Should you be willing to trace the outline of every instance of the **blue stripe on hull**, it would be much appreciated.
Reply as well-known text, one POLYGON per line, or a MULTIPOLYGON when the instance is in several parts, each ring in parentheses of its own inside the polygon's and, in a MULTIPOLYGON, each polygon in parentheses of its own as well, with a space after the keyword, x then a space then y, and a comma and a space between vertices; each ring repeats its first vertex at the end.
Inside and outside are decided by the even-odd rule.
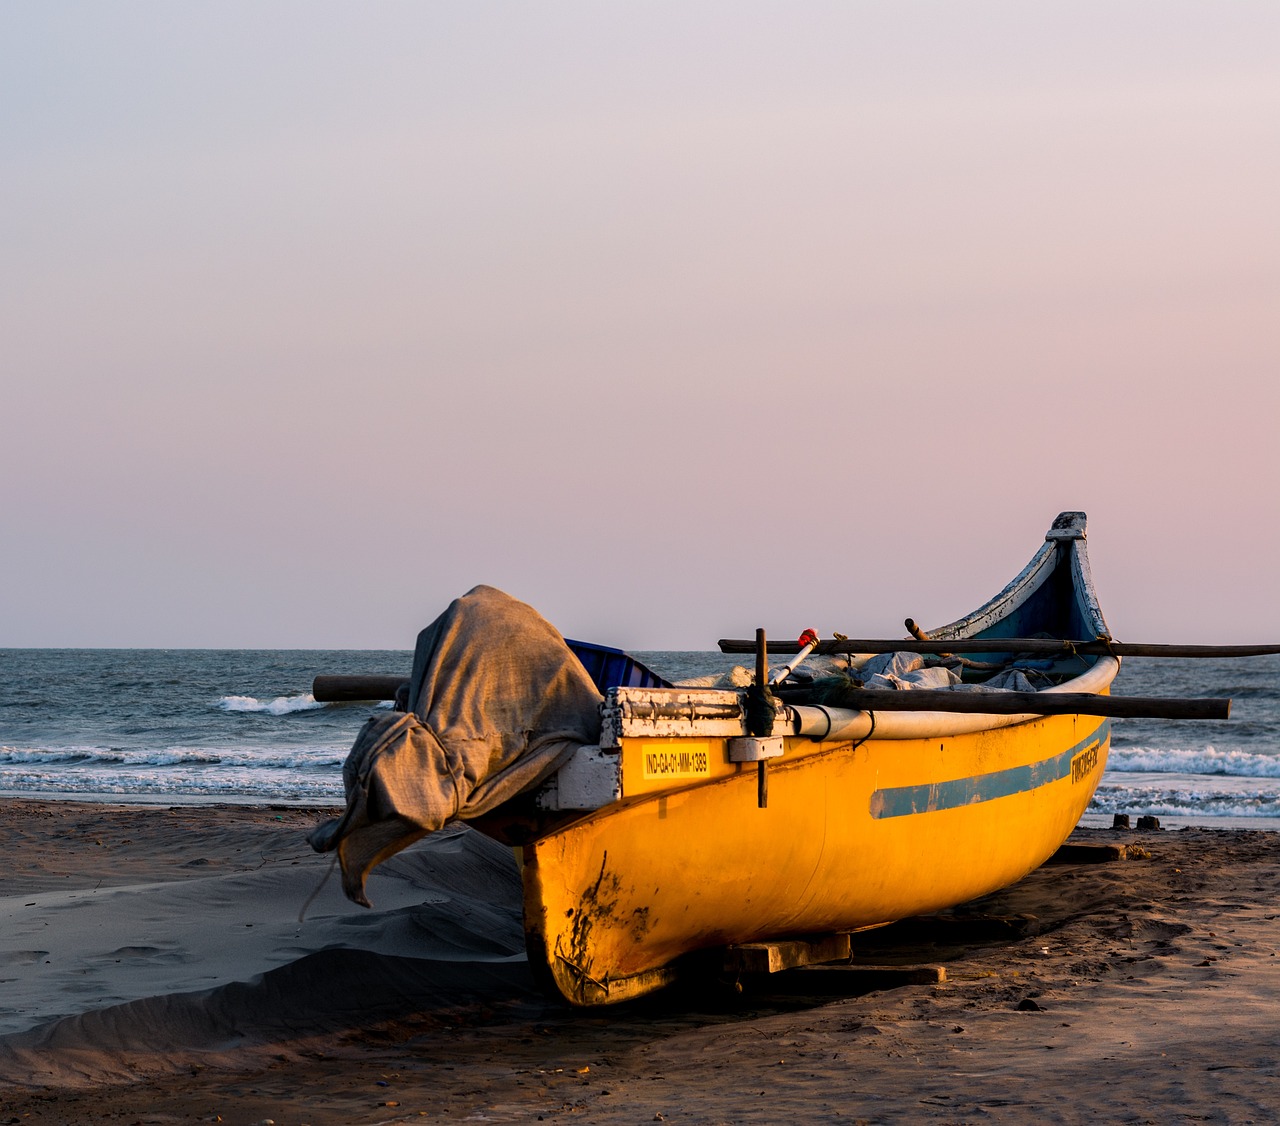
POLYGON ((1088 737, 1061 753, 1036 763, 944 782, 877 790, 871 795, 870 812, 873 818, 880 819, 932 812, 975 804, 1030 791, 1071 776, 1073 760, 1091 747, 1100 746, 1110 735, 1110 720, 1105 721, 1088 737))

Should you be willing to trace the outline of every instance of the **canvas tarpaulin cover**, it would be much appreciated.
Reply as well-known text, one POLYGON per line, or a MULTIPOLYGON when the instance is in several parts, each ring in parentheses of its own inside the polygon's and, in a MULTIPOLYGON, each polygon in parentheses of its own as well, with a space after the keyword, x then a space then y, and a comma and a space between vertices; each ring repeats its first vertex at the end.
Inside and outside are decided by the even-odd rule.
POLYGON ((318 826, 308 837, 316 851, 337 850, 346 895, 366 907, 365 880, 370 868, 451 820, 478 816, 543 781, 581 746, 599 742, 601 697, 587 673, 556 630, 531 607, 490 586, 478 586, 454 603, 418 635, 407 712, 393 712, 370 719, 359 733, 343 768, 347 806, 343 816, 318 826))

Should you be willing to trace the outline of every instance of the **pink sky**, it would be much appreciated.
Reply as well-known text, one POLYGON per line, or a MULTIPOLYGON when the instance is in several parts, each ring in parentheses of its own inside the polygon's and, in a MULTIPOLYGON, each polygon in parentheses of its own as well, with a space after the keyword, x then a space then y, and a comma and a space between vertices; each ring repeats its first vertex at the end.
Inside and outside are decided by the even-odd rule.
POLYGON ((1085 509, 1101 603, 1118 637, 1154 641, 1280 641, 1277 433, 1280 421, 1280 8, 1271 3, 752 3, 610 4, 14 3, 0 7, 0 520, 0 646, 402 647, 459 592, 486 581, 532 603, 566 633, 632 648, 705 648, 755 629, 900 635, 903 616, 938 625, 988 598, 1028 559, 1059 509, 1085 509))

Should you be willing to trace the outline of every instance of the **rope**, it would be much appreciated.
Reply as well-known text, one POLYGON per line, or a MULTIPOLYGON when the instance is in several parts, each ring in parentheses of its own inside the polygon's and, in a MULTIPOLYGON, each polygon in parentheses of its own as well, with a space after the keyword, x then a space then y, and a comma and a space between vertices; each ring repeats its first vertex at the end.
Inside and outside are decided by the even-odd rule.
MULTIPOLYGON (((834 641, 838 643, 843 642, 848 640, 848 636, 838 632, 833 632, 832 636, 834 641)), ((853 654, 849 652, 846 656, 846 664, 848 669, 852 671, 853 665, 853 654)))
POLYGON ((868 710, 866 713, 870 722, 870 726, 867 734, 860 739, 852 743, 850 751, 854 751, 864 743, 873 737, 876 727, 875 713, 868 710))
POLYGON ((768 686, 752 685, 747 688, 745 700, 745 719, 748 733, 755 737, 766 737, 772 734, 776 714, 775 697, 768 686))

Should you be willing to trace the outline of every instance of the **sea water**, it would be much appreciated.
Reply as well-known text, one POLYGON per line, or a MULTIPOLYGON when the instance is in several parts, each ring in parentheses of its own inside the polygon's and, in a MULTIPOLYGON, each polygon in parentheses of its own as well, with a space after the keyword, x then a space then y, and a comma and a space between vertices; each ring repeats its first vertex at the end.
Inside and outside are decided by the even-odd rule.
MULTIPOLYGON (((170 804, 238 801, 329 804, 343 800, 341 766, 361 724, 383 704, 318 704, 309 691, 317 673, 408 675, 413 656, 409 651, 223 650, 0 650, 0 793, 170 804)), ((1159 815, 1167 823, 1280 828, 1280 656, 1248 660, 1126 660, 1114 689, 1117 695, 1230 696, 1235 701, 1229 721, 1115 720, 1109 766, 1085 820, 1108 825, 1114 813, 1159 815)), ((669 679, 725 670, 744 659, 703 652, 653 652, 634 655, 669 679)))

